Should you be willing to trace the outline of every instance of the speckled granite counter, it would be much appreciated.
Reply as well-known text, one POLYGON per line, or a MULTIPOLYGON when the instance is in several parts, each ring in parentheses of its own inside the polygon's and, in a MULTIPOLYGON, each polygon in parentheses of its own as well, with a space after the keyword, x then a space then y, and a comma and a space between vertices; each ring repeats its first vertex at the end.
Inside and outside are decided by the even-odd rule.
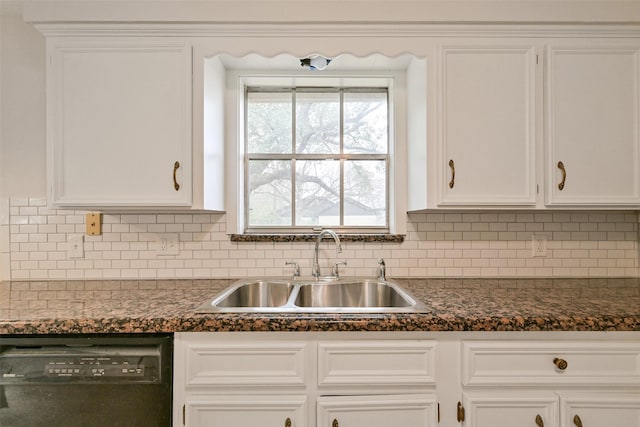
POLYGON ((195 309, 230 284, 231 280, 85 281, 28 281, 0 282, 0 334, 122 333, 141 332, 214 331, 613 331, 640 331, 640 278, 624 279, 396 279, 433 310, 429 313, 421 314, 198 314, 195 309))

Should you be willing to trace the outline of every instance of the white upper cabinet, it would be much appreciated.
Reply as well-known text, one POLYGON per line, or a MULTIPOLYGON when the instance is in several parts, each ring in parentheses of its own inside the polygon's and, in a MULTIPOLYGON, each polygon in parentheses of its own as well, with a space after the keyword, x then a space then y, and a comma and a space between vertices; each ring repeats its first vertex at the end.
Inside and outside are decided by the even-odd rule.
POLYGON ((48 143, 49 203, 55 207, 117 208, 155 207, 178 208, 203 208, 202 150, 192 147, 192 61, 191 46, 183 41, 162 39, 71 38, 49 40, 48 91, 48 143))
POLYGON ((605 45, 589 41, 570 44, 553 44, 547 49, 546 62, 546 98, 545 102, 546 118, 546 204, 554 206, 583 206, 640 207, 640 137, 639 130, 640 75, 639 62, 640 46, 631 46, 627 43, 610 41, 605 45))
POLYGON ((437 110, 439 127, 437 149, 438 153, 437 178, 439 206, 523 206, 534 206, 536 202, 535 157, 536 49, 531 45, 515 45, 500 41, 487 44, 467 44, 449 45, 442 48, 439 55, 438 104, 437 110))

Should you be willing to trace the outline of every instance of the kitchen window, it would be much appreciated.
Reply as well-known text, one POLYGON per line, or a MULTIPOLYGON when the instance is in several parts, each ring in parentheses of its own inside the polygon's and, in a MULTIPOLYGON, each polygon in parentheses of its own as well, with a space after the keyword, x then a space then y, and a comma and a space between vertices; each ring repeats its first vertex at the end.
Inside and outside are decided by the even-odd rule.
POLYGON ((245 90, 244 115, 244 183, 245 231, 249 233, 288 232, 309 232, 327 228, 348 232, 389 233, 390 131, 388 87, 284 87, 246 86, 245 90))

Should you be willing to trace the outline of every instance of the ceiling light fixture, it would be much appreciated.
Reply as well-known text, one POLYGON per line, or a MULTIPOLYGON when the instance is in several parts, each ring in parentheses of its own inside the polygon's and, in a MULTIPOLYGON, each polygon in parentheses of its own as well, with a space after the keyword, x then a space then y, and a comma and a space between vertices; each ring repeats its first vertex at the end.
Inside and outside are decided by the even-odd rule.
POLYGON ((325 69, 332 60, 319 55, 312 55, 311 57, 305 58, 300 59, 300 65, 304 68, 311 70, 318 70, 320 71, 325 69))

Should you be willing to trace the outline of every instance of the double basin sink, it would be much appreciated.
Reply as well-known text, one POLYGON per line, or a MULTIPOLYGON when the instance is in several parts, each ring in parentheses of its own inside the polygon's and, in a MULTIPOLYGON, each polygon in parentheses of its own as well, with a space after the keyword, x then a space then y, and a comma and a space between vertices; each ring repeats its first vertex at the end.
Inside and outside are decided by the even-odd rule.
POLYGON ((307 279, 298 278, 292 279, 277 278, 271 279, 249 279, 236 282, 197 310, 206 313, 219 312, 272 312, 293 313, 297 312, 314 313, 412 313, 427 312, 427 307, 396 283, 382 279, 368 279, 348 278, 340 279, 331 277, 317 279, 313 278, 307 279))

